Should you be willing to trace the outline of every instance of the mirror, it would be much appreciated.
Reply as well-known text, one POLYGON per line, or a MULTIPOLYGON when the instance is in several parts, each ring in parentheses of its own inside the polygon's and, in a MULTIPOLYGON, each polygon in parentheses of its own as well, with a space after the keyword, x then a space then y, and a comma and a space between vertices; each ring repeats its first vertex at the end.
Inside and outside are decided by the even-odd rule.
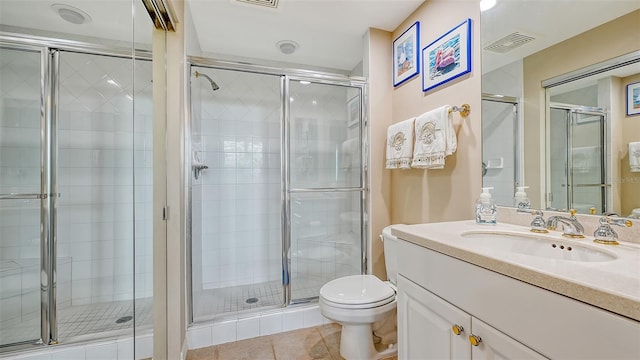
POLYGON ((580 3, 577 7, 574 2, 518 1, 503 1, 481 14, 482 70, 483 186, 494 187, 493 194, 498 205, 515 207, 514 196, 517 186, 526 186, 531 208, 565 211, 574 207, 581 214, 612 212, 625 216, 640 217, 640 172, 631 172, 629 143, 640 141, 640 116, 626 115, 626 85, 640 82, 640 6, 637 2, 600 0, 580 3))

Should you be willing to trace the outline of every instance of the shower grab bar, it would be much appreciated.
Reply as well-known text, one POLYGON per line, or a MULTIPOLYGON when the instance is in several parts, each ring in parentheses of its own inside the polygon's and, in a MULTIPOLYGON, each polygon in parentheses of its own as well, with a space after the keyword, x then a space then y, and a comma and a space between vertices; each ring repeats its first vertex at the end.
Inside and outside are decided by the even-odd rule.
POLYGON ((13 193, 9 194, 0 194, 0 200, 22 200, 33 199, 38 200, 47 199, 49 195, 50 194, 18 194, 13 193))

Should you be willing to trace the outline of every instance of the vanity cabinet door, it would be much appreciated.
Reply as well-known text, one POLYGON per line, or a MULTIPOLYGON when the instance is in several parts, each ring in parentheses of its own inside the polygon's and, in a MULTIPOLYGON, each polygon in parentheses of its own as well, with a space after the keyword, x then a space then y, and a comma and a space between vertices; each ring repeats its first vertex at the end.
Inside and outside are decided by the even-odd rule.
POLYGON ((471 347, 468 341, 471 327, 471 316, 399 274, 398 279, 398 355, 399 359, 471 359, 471 347))
POLYGON ((469 342, 475 346, 472 346, 472 360, 502 360, 517 359, 521 360, 528 359, 548 359, 543 356, 503 333, 476 318, 472 318, 472 332, 471 336, 475 336, 477 342, 469 342))

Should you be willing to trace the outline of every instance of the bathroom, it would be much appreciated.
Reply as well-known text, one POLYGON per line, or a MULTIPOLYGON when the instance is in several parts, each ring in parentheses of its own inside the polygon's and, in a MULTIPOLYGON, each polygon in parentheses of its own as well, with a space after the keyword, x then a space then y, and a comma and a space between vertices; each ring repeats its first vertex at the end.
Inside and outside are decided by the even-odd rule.
MULTIPOLYGON (((362 64, 355 67, 351 74, 356 81, 360 75, 368 81, 366 87, 348 83, 349 91, 339 96, 347 100, 358 94, 369 100, 363 103, 367 124, 362 129, 368 143, 366 162, 366 196, 344 202, 338 211, 345 213, 354 211, 367 213, 366 221, 357 218, 357 237, 365 239, 363 264, 359 256, 343 274, 353 273, 361 269, 385 279, 383 247, 377 237, 388 224, 416 224, 469 219, 473 218, 473 204, 484 181, 481 171, 483 146, 481 117, 483 84, 481 80, 482 20, 476 1, 444 2, 417 2, 389 31, 370 29, 364 36, 362 64), (466 18, 472 19, 472 72, 428 93, 422 92, 419 76, 396 88, 390 86, 391 42, 417 20, 421 23, 420 37, 423 44, 437 38, 466 18), (385 139, 387 127, 401 120, 444 104, 459 105, 465 103, 471 106, 469 118, 454 117, 459 146, 455 156, 448 158, 444 170, 422 171, 389 171, 384 169, 385 143, 373 139, 385 139)), ((144 146, 137 154, 155 157, 153 169, 146 161, 139 164, 147 172, 126 183, 97 185, 136 188, 136 221, 148 218, 135 228, 135 235, 124 236, 136 257, 122 255, 123 267, 135 267, 136 281, 124 287, 135 287, 136 296, 123 292, 122 297, 137 308, 142 307, 134 298, 153 299, 153 332, 147 324, 136 322, 136 326, 115 338, 94 340, 92 345, 99 345, 108 351, 126 352, 127 347, 135 348, 136 357, 182 358, 188 348, 200 347, 222 341, 215 334, 240 333, 240 329, 249 329, 246 333, 231 340, 260 335, 260 325, 270 327, 271 331, 289 330, 284 324, 293 324, 297 327, 325 322, 316 307, 301 303, 285 311, 272 309, 257 317, 226 318, 216 327, 205 318, 191 325, 192 275, 192 253, 199 250, 188 245, 196 236, 186 224, 198 222, 197 214, 187 207, 187 199, 191 196, 191 204, 196 203, 193 169, 184 163, 195 160, 209 160, 205 154, 194 154, 191 150, 199 151, 197 137, 185 135, 198 127, 196 116, 184 115, 201 109, 191 108, 183 95, 208 97, 224 96, 225 83, 216 77, 219 71, 236 71, 226 64, 191 59, 192 69, 212 77, 220 88, 214 91, 206 78, 195 78, 185 67, 183 54, 212 58, 200 53, 197 42, 207 40, 192 27, 195 9, 187 2, 172 2, 174 14, 180 23, 189 25, 175 33, 150 32, 150 21, 137 23, 138 16, 148 17, 145 9, 137 8, 135 29, 128 29, 136 34, 135 42, 154 55, 166 53, 166 76, 153 77, 153 89, 167 83, 166 94, 160 97, 155 91, 151 102, 150 92, 135 95, 135 112, 143 112, 154 105, 153 115, 185 121, 160 120, 161 125, 150 128, 145 125, 131 130, 141 132, 141 138, 130 139, 134 146, 144 146), (151 171, 162 176, 166 173, 165 185, 153 186, 153 209, 168 207, 166 222, 156 220, 152 228, 149 209, 152 205, 144 182, 151 171), (150 232, 159 237, 152 248, 147 240, 150 232), (167 145, 166 154, 150 150, 164 148, 165 136, 167 145), (169 169, 184 169, 184 171, 165 171, 169 169), (151 333, 153 348, 149 350, 151 333), (153 137, 147 134, 153 130, 153 137)), ((79 264, 68 263, 60 254, 58 262, 59 300, 65 300, 64 271, 71 272, 72 280, 79 264)), ((534 208, 545 207, 542 197, 540 180, 524 178, 534 208)), ((135 88, 145 89, 150 85, 151 69, 140 70, 137 66, 135 88)), ((632 199, 637 192, 637 183, 630 181, 619 185, 631 188, 622 190, 626 199, 632 199)), ((588 65, 584 62, 562 69, 557 74, 541 74, 542 80, 588 65)), ((283 250, 267 240, 273 259, 277 259, 283 250)), ((299 132, 319 132, 320 128, 300 123, 299 132)), ((202 170, 201 182, 213 174, 215 168, 202 170)), ((527 165, 539 166, 544 159, 524 159, 527 165)), ((613 55, 624 54, 638 49, 611 49, 613 55)), ((107 203, 109 210, 124 218, 131 215, 117 211, 107 203)), ((87 358, 92 358, 91 343, 85 343, 87 358)), ((312 69, 325 74, 328 69, 315 65, 312 69)), ((338 137, 331 140, 334 147, 346 138, 338 137)), ((90 150, 97 156, 102 149, 99 144, 90 150)), ((97 274, 105 267, 117 267, 113 265, 96 266, 97 274)), ((282 276, 278 269, 270 278, 278 279, 282 276)), ((276 297, 284 297, 287 289, 280 289, 276 297)), ((267 68, 279 63, 260 61, 267 68)), ((359 190, 359 184, 348 188, 356 194, 359 190)), ((161 66, 152 70, 164 74, 165 68, 161 66)), ((283 156, 282 151, 273 151, 270 156, 283 156)), ((290 77, 305 77, 298 73, 286 73, 290 77)), ((248 60, 220 57, 223 61, 248 60)), ((82 183, 72 183, 67 186, 89 186, 82 183)), ((532 171, 523 171, 524 176, 534 176, 532 171)), ((625 173, 624 178, 633 179, 633 173, 625 173)), ((127 131, 114 131, 118 138, 127 131)), ((341 87, 345 85, 332 82, 331 86, 341 87)), ((129 168, 132 164, 122 161, 123 166, 129 168)), ((137 169, 140 157, 133 160, 137 169)), ((503 205, 512 206, 506 198, 503 205)), ((525 133, 541 131, 525 129, 525 133)), ((132 278, 129 273, 118 274, 132 278)), ((89 292, 88 299, 95 296, 89 292)))

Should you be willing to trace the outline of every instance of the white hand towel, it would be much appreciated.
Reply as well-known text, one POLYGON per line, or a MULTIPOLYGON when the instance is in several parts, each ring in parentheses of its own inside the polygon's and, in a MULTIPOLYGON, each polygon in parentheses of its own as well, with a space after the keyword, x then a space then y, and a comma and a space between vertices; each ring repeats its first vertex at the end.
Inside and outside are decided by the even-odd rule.
POLYGON ((629 148, 629 158, 630 168, 632 172, 640 172, 640 142, 632 142, 628 144, 629 148))
POLYGON ((414 124, 415 118, 411 118, 395 124, 388 128, 387 137, 386 166, 387 169, 409 169, 411 166, 414 132, 414 124))
POLYGON ((454 153, 457 148, 457 140, 453 124, 452 117, 449 111, 450 106, 446 105, 422 114, 416 119, 415 124, 416 141, 414 146, 413 159, 411 166, 415 168, 436 169, 441 169, 444 167, 445 157, 454 153))

